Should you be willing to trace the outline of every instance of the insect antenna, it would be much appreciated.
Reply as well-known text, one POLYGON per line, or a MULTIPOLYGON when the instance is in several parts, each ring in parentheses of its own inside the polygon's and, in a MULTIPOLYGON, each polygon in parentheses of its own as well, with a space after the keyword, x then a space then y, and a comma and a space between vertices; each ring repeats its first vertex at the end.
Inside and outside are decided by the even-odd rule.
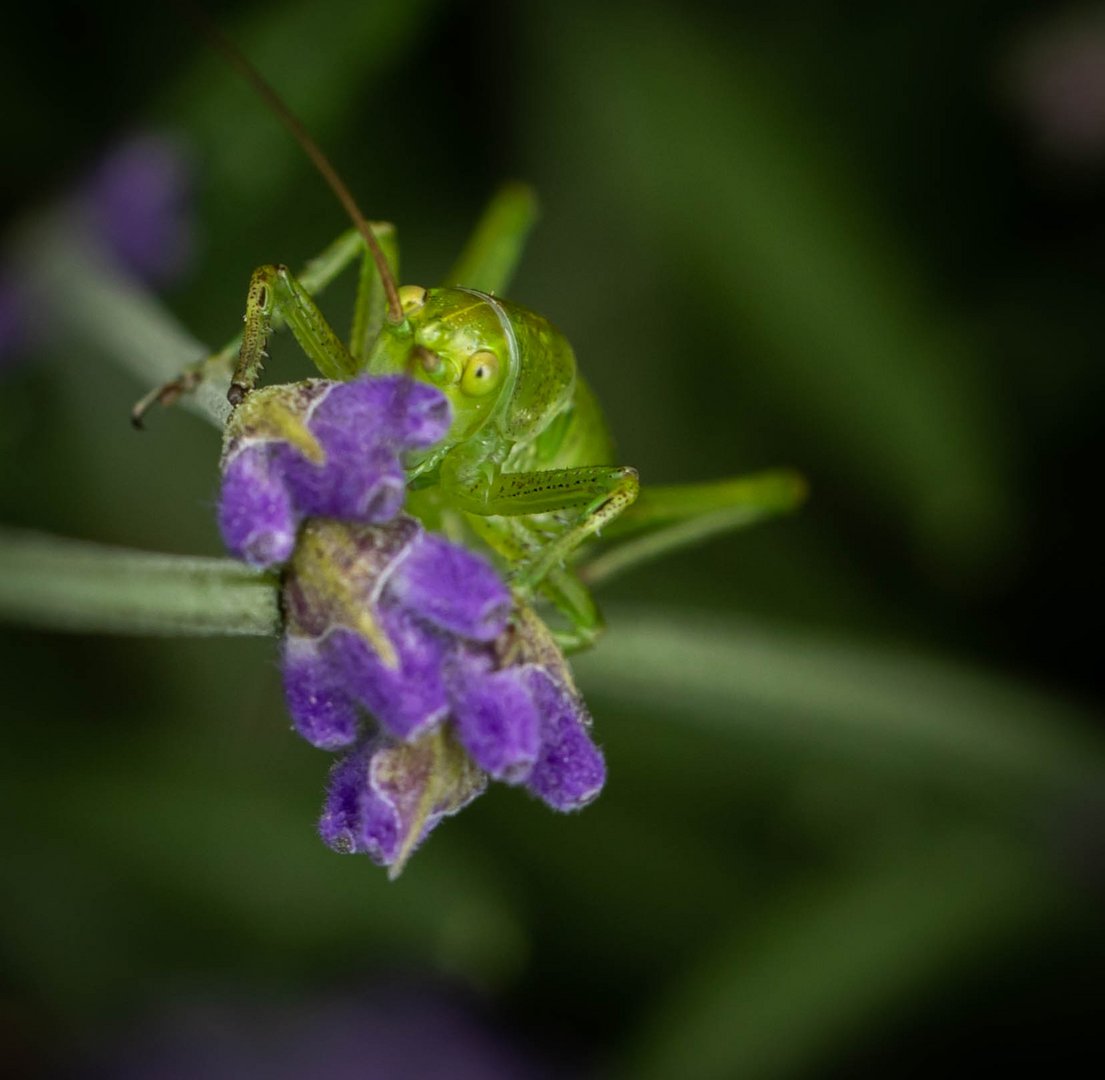
POLYGON ((386 294, 389 322, 398 323, 404 319, 396 283, 384 254, 359 206, 325 154, 303 124, 259 71, 203 10, 185 0, 173 0, 174 5, 220 55, 245 78, 299 144, 333 192, 362 236, 374 260, 386 294))

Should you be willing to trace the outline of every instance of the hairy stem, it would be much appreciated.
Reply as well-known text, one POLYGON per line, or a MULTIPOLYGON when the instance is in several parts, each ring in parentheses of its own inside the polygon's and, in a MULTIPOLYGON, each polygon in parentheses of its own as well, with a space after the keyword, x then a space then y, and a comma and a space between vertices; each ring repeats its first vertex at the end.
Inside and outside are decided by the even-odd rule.
POLYGON ((55 630, 172 636, 241 635, 268 635, 278 632, 277 580, 234 560, 166 555, 108 547, 29 532, 0 529, 0 619, 55 630))

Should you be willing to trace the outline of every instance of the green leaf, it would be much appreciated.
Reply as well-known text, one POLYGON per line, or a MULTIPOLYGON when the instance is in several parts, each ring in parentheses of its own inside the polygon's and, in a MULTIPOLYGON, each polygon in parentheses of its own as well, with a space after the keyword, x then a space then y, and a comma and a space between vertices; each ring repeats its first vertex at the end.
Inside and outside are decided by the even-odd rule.
MULTIPOLYGON (((53 343, 69 355, 102 356, 134 376, 143 388, 152 389, 176 378, 185 368, 206 356, 209 350, 185 330, 159 299, 96 254, 96 245, 84 233, 81 223, 63 210, 28 224, 19 238, 20 261, 34 285, 46 295, 65 298, 51 308, 50 336, 53 343)), ((181 405, 221 429, 231 411, 225 395, 229 380, 207 380, 181 399, 181 405)), ((124 419, 128 403, 120 403, 119 418, 124 419)))

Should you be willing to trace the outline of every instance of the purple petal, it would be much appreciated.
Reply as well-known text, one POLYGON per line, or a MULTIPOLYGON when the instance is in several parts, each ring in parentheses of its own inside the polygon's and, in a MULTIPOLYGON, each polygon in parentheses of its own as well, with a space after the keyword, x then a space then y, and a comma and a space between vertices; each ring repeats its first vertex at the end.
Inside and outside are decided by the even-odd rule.
POLYGON ((363 704, 384 729, 399 739, 411 740, 440 723, 448 713, 448 702, 444 683, 443 666, 450 649, 449 641, 400 609, 384 610, 380 621, 397 654, 399 663, 395 668, 388 667, 363 637, 350 628, 338 627, 328 636, 325 647, 346 691, 363 704))
POLYGON ((479 556, 434 534, 424 533, 410 547, 389 578, 388 593, 405 607, 447 631, 481 641, 491 641, 504 630, 512 608, 512 598, 509 590, 489 563, 479 556))
POLYGON ((396 445, 409 450, 426 449, 441 441, 448 432, 452 419, 450 402, 438 388, 401 376, 387 379, 392 385, 392 398, 388 411, 391 422, 389 429, 389 437, 396 445))
POLYGON ((526 779, 532 770, 540 748, 540 720, 536 706, 526 684, 524 668, 508 668, 500 671, 457 680, 452 693, 453 717, 457 738, 477 765, 496 779, 516 784, 526 779))
POLYGON ((163 283, 174 279, 186 267, 193 250, 193 231, 190 211, 191 189, 187 156, 177 142, 160 135, 139 135, 119 145, 100 165, 88 182, 86 200, 93 224, 106 247, 122 265, 150 283, 163 283))
POLYGON ((380 762, 390 760, 381 756, 384 747, 377 741, 371 741, 339 760, 332 769, 319 830, 323 841, 341 854, 366 853, 379 865, 390 865, 398 857, 405 834, 404 826, 417 806, 427 778, 409 770, 401 783, 398 770, 393 767, 385 770, 391 781, 382 785, 378 776, 380 762))
POLYGON ((370 377, 363 377, 353 381, 332 383, 311 407, 307 419, 308 427, 327 451, 327 455, 352 464, 362 455, 391 444, 388 429, 392 422, 388 412, 394 395, 386 380, 370 377))
POLYGON ((234 455, 224 469, 218 509, 218 525, 225 544, 232 554, 258 567, 267 567, 286 562, 294 549, 298 522, 288 491, 274 463, 279 444, 257 443, 243 448, 234 455))
POLYGON ((298 508, 306 515, 332 517, 364 523, 380 523, 391 519, 401 507, 405 493, 405 478, 395 448, 388 442, 384 429, 389 420, 385 411, 391 397, 388 388, 379 385, 380 380, 367 378, 348 383, 334 383, 327 387, 310 409, 307 425, 325 452, 325 461, 319 465, 302 458, 288 458, 286 475, 298 508))
POLYGON ((524 670, 526 683, 540 712, 542 745, 536 762, 527 780, 527 787, 552 808, 567 811, 581 808, 598 795, 605 780, 605 764, 601 753, 591 740, 587 730, 588 718, 582 703, 539 666, 527 666, 524 670))
POLYGON ((440 732, 434 732, 414 744, 398 744, 384 738, 371 740, 350 752, 333 766, 319 829, 324 842, 341 853, 365 852, 376 862, 398 872, 406 858, 442 818, 458 811, 481 792, 487 780, 471 766, 457 745, 440 732))
POLYGON ((423 448, 441 440, 448 431, 451 415, 448 399, 438 389, 402 376, 365 377, 337 384, 312 411, 309 427, 328 448, 331 440, 340 440, 342 445, 355 447, 358 443, 365 448, 385 444, 397 450, 423 448))
POLYGON ((394 451, 384 446, 350 447, 356 440, 349 438, 344 446, 333 440, 323 443, 326 454, 325 463, 316 464, 299 455, 288 455, 285 460, 284 475, 298 510, 305 516, 329 517, 364 524, 382 524, 394 518, 402 507, 406 491, 405 475, 394 451))
POLYGON ((360 725, 358 711, 354 703, 341 689, 317 639, 287 636, 284 641, 282 656, 283 683, 287 705, 297 731, 309 742, 323 750, 336 750, 351 746, 356 740, 360 725))
POLYGON ((361 850, 362 803, 367 786, 367 773, 371 750, 371 745, 365 745, 338 759, 331 769, 323 811, 319 824, 320 836, 328 846, 342 854, 354 853, 361 850))

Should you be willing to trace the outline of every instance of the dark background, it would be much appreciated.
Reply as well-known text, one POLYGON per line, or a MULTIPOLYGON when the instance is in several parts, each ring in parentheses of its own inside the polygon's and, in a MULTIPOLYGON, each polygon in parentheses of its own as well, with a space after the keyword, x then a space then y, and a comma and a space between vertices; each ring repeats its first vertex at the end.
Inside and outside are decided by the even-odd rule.
MULTIPOLYGON (((610 585, 610 650, 634 610, 709 623, 774 643, 786 678, 787 641, 841 647, 857 687, 878 682, 886 655, 949 657, 1024 706, 1047 740, 1077 730, 1098 755, 1100 538, 1090 524, 1100 482, 1100 321, 1105 212, 1105 7, 1020 4, 737 4, 320 3, 221 6, 213 12, 302 115, 371 215, 398 223, 406 281, 435 281, 498 181, 518 176, 538 187, 544 213, 511 294, 565 330, 607 411, 620 453, 649 483, 713 478, 785 463, 805 472, 813 495, 797 517, 712 541, 610 585)), ((473 1076, 620 1069, 630 1074, 780 1076, 902 1076, 1060 1062, 1087 1048, 1101 1009, 1102 798, 1080 781, 994 795, 984 774, 952 792, 837 748, 827 754, 746 732, 737 704, 728 733, 620 698, 607 672, 580 667, 612 771, 609 792, 581 817, 556 819, 514 792, 498 789, 442 829, 396 886, 363 861, 333 857, 310 834, 325 763, 286 734, 270 642, 89 639, 9 631, 2 638, 10 850, 3 861, 0 1050, 29 1070, 114 1070, 125 1048, 149 1076, 209 1035, 214 1057, 268 1053, 320 1014, 432 1044, 450 1024, 526 1059, 473 1076), (941 880, 974 859, 941 860, 946 837, 978 854, 986 889, 941 880), (906 948, 927 913, 950 932, 906 948), (237 1035, 231 1048, 209 1034, 222 1023, 237 1035)), ((73 188, 115 139, 147 127, 176 134, 191 150, 198 230, 190 272, 164 296, 198 338, 219 345, 238 327, 250 270, 265 260, 301 264, 345 226, 339 208, 277 123, 178 18, 146 7, 46 4, 9 14, 0 50, 5 145, 0 204, 13 222, 73 188)), ((5 361, 0 386, 0 512, 4 522, 123 545, 184 553, 218 553, 212 514, 218 439, 189 415, 157 415, 140 438, 125 423, 137 386, 98 360, 31 352, 5 361)), ((808 687, 809 715, 845 708, 828 685, 808 687)), ((1004 721, 993 695, 948 713, 1004 721)), ((306 362, 281 342, 274 371, 298 378, 306 362)), ((344 327, 349 291, 335 286, 323 306, 344 327)), ((380 1035, 374 1073, 403 1076, 380 1035)))

